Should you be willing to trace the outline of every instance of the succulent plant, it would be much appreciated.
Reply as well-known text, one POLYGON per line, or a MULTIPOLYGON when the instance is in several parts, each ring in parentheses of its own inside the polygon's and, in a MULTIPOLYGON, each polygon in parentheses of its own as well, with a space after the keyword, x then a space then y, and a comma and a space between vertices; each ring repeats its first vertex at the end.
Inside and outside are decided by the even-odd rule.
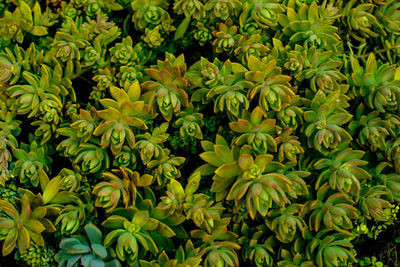
POLYGON ((303 2, 297 11, 291 7, 287 7, 286 14, 279 14, 277 19, 283 28, 282 35, 289 40, 289 44, 293 45, 296 44, 308 46, 314 45, 321 48, 328 49, 332 49, 340 42, 340 38, 337 33, 337 27, 333 26, 332 25, 338 12, 332 7, 333 10, 329 10, 326 3, 320 6, 316 2, 312 2, 310 6, 303 2), (321 10, 327 10, 326 15, 321 10))
POLYGON ((203 135, 200 127, 204 125, 203 118, 203 114, 195 111, 193 107, 193 105, 191 105, 179 114, 179 118, 175 121, 174 126, 175 127, 180 128, 179 131, 181 138, 189 138, 194 137, 198 139, 203 139, 203 135))
POLYGON ((49 219, 45 218, 46 214, 46 207, 34 204, 28 197, 29 196, 25 194, 21 197, 19 206, 21 211, 18 211, 15 206, 4 200, 0 199, 0 211, 2 214, 0 218, 1 229, 1 240, 4 240, 2 251, 3 256, 10 254, 17 245, 21 254, 31 247, 31 244, 36 244, 44 247, 45 242, 41 234, 44 231, 54 232, 55 228, 49 219))
POLYGON ((174 6, 173 8, 178 15, 183 13, 186 17, 192 17, 196 19, 197 20, 199 20, 205 16, 205 10, 204 5, 202 1, 196 0, 179 0, 175 1, 174 6))
POLYGON ((98 172, 109 167, 110 163, 109 157, 105 150, 101 149, 98 145, 88 143, 81 144, 76 152, 76 157, 73 161, 73 165, 77 167, 83 174, 94 173, 98 172))
POLYGON ((385 139, 390 134, 389 130, 391 130, 389 122, 380 118, 378 111, 374 111, 366 115, 358 116, 358 120, 354 120, 349 124, 349 128, 352 133, 359 131, 357 142, 364 147, 369 147, 371 151, 375 151, 379 150, 386 151, 386 144, 385 139))
POLYGON ((314 267, 316 266, 312 261, 304 259, 306 258, 299 253, 294 254, 296 255, 292 255, 295 253, 292 253, 284 249, 282 249, 281 253, 282 261, 280 261, 276 264, 278 264, 278 267, 284 267, 282 266, 292 267, 296 266, 303 267, 314 267))
POLYGON ((139 151, 141 159, 143 164, 147 164, 153 159, 159 159, 164 157, 165 153, 164 149, 162 145, 167 139, 169 135, 166 132, 168 128, 168 123, 163 123, 158 128, 153 129, 152 134, 146 133, 136 136, 139 141, 135 144, 134 148, 139 151))
POLYGON ((194 38, 199 41, 199 44, 200 46, 204 46, 208 41, 212 39, 212 35, 210 30, 204 26, 204 24, 200 22, 199 21, 196 25, 197 29, 194 34, 194 38))
POLYGON ((120 262, 116 259, 108 260, 110 257, 109 253, 106 248, 102 245, 103 239, 103 235, 101 231, 96 226, 91 223, 85 225, 84 229, 88 239, 87 239, 80 235, 80 236, 68 238, 63 239, 60 243, 60 250, 55 257, 60 266, 85 266, 85 267, 97 265, 104 266, 108 266, 112 267, 121 266, 120 262))
POLYGON ((206 163, 198 168, 198 171, 200 171, 201 175, 212 175, 214 174, 213 178, 214 182, 211 188, 211 191, 216 193, 216 200, 219 201, 225 198, 229 191, 230 186, 233 184, 238 173, 235 172, 233 168, 237 167, 237 162, 238 152, 236 147, 230 147, 225 139, 221 136, 217 134, 215 144, 209 141, 205 140, 201 142, 201 146, 206 151, 199 155, 206 163), (222 172, 225 168, 230 172, 229 175, 220 175, 219 172, 215 172, 219 169, 222 172))
POLYGON ((306 224, 304 220, 301 216, 300 213, 302 209, 302 205, 292 204, 282 209, 276 210, 271 210, 268 214, 271 220, 266 221, 267 226, 275 233, 275 237, 282 243, 289 243, 294 240, 297 234, 302 232, 306 224))
POLYGON ((157 106, 162 115, 167 121, 171 120, 173 115, 179 113, 181 106, 188 106, 188 96, 186 91, 190 86, 190 80, 184 77, 186 69, 186 65, 184 62, 184 56, 182 55, 176 58, 173 55, 167 54, 165 62, 159 62, 156 68, 145 69, 145 72, 152 80, 147 81, 142 84, 144 91, 143 97, 149 104, 153 113, 155 113, 157 106))
POLYGON ((164 151, 166 152, 163 157, 160 157, 160 159, 155 159, 151 161, 147 164, 147 168, 152 169, 152 174, 157 181, 158 185, 165 185, 168 180, 178 178, 182 175, 177 167, 181 165, 185 162, 185 158, 183 157, 176 157, 172 155, 170 155, 168 151, 164 151))
POLYGON ((398 109, 397 99, 399 98, 399 90, 400 80, 395 78, 394 74, 395 72, 395 65, 383 64, 379 61, 377 61, 375 55, 371 53, 365 63, 365 68, 361 66, 358 60, 354 57, 350 57, 350 61, 353 72, 351 76, 350 84, 357 95, 364 97, 365 103, 369 108, 378 110, 379 112, 384 113, 387 111, 396 110, 398 109))
POLYGON ((68 138, 62 141, 58 144, 56 148, 58 151, 62 151, 63 155, 67 157, 74 156, 76 155, 80 145, 80 139, 78 136, 78 131, 68 127, 65 127, 57 129, 57 133, 68 138))
POLYGON ((380 34, 376 32, 374 28, 381 30, 382 27, 375 16, 373 14, 374 5, 369 3, 362 3, 357 5, 357 1, 349 1, 344 8, 343 13, 346 23, 349 28, 349 34, 354 38, 359 41, 363 41, 370 36, 376 37, 380 34))
POLYGON ((374 169, 370 171, 372 178, 373 179, 377 179, 381 184, 385 186, 390 196, 391 200, 394 199, 398 199, 399 195, 398 184, 399 186, 400 178, 398 173, 392 173, 386 174, 385 172, 387 171, 388 167, 392 167, 393 166, 389 163, 385 162, 380 162, 374 169))
MULTIPOLYGON (((232 186, 226 198, 228 200, 235 200, 235 204, 239 206, 239 202, 245 201, 250 217, 254 220, 257 212, 264 216, 266 216, 273 203, 283 207, 290 202, 287 194, 291 194, 293 192, 290 186, 292 183, 285 175, 274 172, 274 169, 282 166, 273 163, 268 155, 260 155, 255 158, 248 154, 242 154, 237 162, 236 169, 240 169, 242 173, 232 186)), ((222 177, 230 175, 236 172, 234 167, 229 169, 218 168, 216 171, 222 177)))
POLYGON ((339 191, 343 193, 353 195, 357 199, 359 195, 361 186, 360 185, 360 181, 371 178, 371 175, 365 170, 360 167, 368 163, 367 161, 361 160, 365 152, 348 148, 342 151, 336 151, 331 154, 332 159, 325 158, 318 160, 314 163, 314 168, 318 170, 323 170, 318 177, 316 184, 316 189, 322 187, 324 182, 328 183, 331 189, 339 191))
POLYGON ((378 221, 385 221, 389 219, 389 217, 385 211, 386 210, 391 208, 391 204, 386 200, 380 197, 389 194, 384 186, 375 186, 368 188, 364 189, 361 193, 359 204, 363 215, 368 219, 373 218, 378 221))
POLYGON ((308 80, 310 81, 310 89, 314 92, 321 90, 326 93, 329 93, 337 90, 341 90, 343 84, 346 80, 346 76, 339 71, 340 67, 344 64, 339 60, 339 55, 337 56, 338 58, 333 57, 334 53, 333 51, 322 51, 318 49, 314 46, 310 47, 312 48, 307 49, 303 52, 304 62, 302 65, 302 70, 300 75, 298 78, 299 81, 308 80))
POLYGON ((352 219, 357 219, 359 215, 353 201, 346 199, 345 193, 335 193, 329 195, 330 191, 329 186, 326 184, 318 190, 317 199, 307 203, 307 208, 311 213, 309 220, 309 226, 310 230, 318 232, 322 229, 333 229, 339 232, 348 233, 353 227, 352 219))
POLYGON ((130 64, 137 59, 137 54, 134 50, 132 46, 133 42, 130 36, 129 36, 125 38, 124 37, 121 43, 117 43, 115 46, 110 49, 110 53, 112 54, 111 61, 114 62, 121 64, 128 65, 130 64))
POLYGON ((238 38, 239 37, 237 33, 238 29, 237 25, 233 25, 233 22, 229 17, 226 22, 227 23, 219 23, 218 27, 217 28, 213 33, 215 37, 213 44, 217 53, 228 52, 228 53, 232 51, 234 47, 234 45, 238 38))
POLYGON ((273 266, 274 262, 272 255, 274 254, 274 249, 273 251, 272 245, 274 241, 273 236, 268 237, 264 242, 265 236, 262 231, 266 230, 264 225, 260 227, 255 228, 254 233, 250 235, 253 232, 249 226, 244 223, 241 228, 241 231, 244 235, 238 239, 242 242, 238 242, 242 244, 244 240, 248 240, 248 245, 246 246, 245 253, 245 257, 252 261, 257 267, 266 266, 273 266))
POLYGON ((204 194, 196 194, 190 202, 189 201, 184 204, 187 219, 192 220, 194 224, 198 227, 200 227, 210 231, 216 222, 220 220, 224 209, 219 203, 215 204, 213 200, 208 196, 204 194))
MULTIPOLYGON (((158 247, 149 232, 156 231, 161 227, 160 222, 150 216, 148 211, 143 210, 139 210, 136 208, 130 208, 124 211, 124 216, 118 215, 113 215, 107 218, 103 223, 104 227, 113 229, 105 238, 104 243, 106 248, 110 247, 115 242, 117 242, 115 251, 118 258, 122 261, 132 264, 138 260, 138 251, 143 249, 152 253, 158 253, 158 247)), ((166 228, 163 232, 168 238, 175 235, 171 229, 166 228)))
POLYGON ((79 229, 81 225, 83 225, 86 219, 86 215, 85 206, 66 205, 62 210, 61 210, 59 215, 56 220, 56 224, 57 226, 60 222, 61 223, 60 230, 62 234, 71 234, 75 233, 79 229))
POLYGON ((199 255, 201 258, 204 255, 206 255, 204 262, 204 266, 238 266, 239 264, 238 257, 235 250, 241 249, 237 243, 231 242, 238 236, 232 232, 227 229, 227 224, 229 224, 230 218, 225 218, 218 221, 214 226, 210 234, 203 230, 193 230, 191 234, 193 238, 202 240, 203 244, 200 248, 199 255))
MULTIPOLYGON (((246 90, 252 85, 247 81, 243 80, 245 69, 241 64, 233 63, 228 60, 222 64, 218 64, 218 61, 214 62, 220 66, 210 66, 206 69, 201 71, 202 75, 205 76, 205 84, 210 83, 214 80, 220 82, 211 86, 211 87, 205 95, 206 99, 211 99, 216 96, 214 107, 214 112, 227 110, 230 117, 239 117, 243 110, 247 110, 249 106, 249 102, 246 97, 246 90), (217 77, 219 71, 221 71, 221 80, 217 77), (210 77, 213 80, 207 81, 210 77)), ((199 93, 204 94, 200 90, 199 93)))
POLYGON ((263 0, 259 1, 253 0, 246 0, 243 4, 243 10, 240 16, 240 23, 242 27, 250 20, 256 22, 254 23, 262 28, 273 28, 278 25, 277 16, 285 10, 285 7, 277 1, 272 0, 263 0))
POLYGON ((305 152, 304 151, 302 147, 300 142, 297 140, 298 138, 297 136, 289 135, 293 131, 290 127, 286 131, 282 132, 279 136, 275 138, 275 141, 278 147, 278 158, 280 162, 283 162, 285 159, 295 163, 297 160, 297 154, 301 154, 305 152))
POLYGON ((80 53, 80 49, 83 49, 86 45, 83 41, 79 40, 74 40, 73 36, 69 34, 61 32, 57 32, 55 37, 54 42, 52 45, 54 56, 64 62, 75 60, 79 61, 81 57, 80 53))
POLYGON ((231 1, 225 0, 208 0, 205 4, 205 10, 209 13, 207 13, 210 17, 212 19, 219 18, 223 20, 226 20, 230 15, 234 15, 241 6, 242 5, 240 1, 236 0, 231 1))
POLYGON ((4 51, 1 51, 0 56, 0 85, 4 86, 5 85, 12 85, 16 83, 20 76, 22 61, 22 50, 19 46, 15 46, 14 51, 12 51, 8 48, 5 48, 4 51))
POLYGON ((132 19, 137 29, 143 30, 148 27, 153 27, 160 24, 166 20, 170 20, 169 13, 165 10, 168 6, 168 2, 164 0, 152 0, 148 1, 142 0, 136 0, 131 2, 131 7, 134 12, 132 19))
POLYGON ((400 4, 394 0, 354 1, 272 0, 67 0, 25 1, 3 0, 0 4, 0 241, 4 251, 0 264, 39 266, 127 266, 140 267, 237 266, 241 265, 291 267, 377 265, 399 266, 395 257, 370 259, 355 257, 372 237, 378 245, 387 242, 375 251, 375 255, 385 255, 384 247, 392 245, 385 232, 397 227, 400 196, 400 4))
POLYGON ((394 1, 389 1, 384 5, 379 6, 376 12, 376 17, 379 21, 382 28, 383 27, 386 32, 393 33, 398 31, 400 24, 398 15, 399 13, 399 4, 394 1))
POLYGON ((260 107, 256 107, 251 113, 250 115, 246 114, 244 118, 240 119, 236 122, 228 123, 233 132, 242 134, 236 138, 234 138, 233 143, 239 146, 246 144, 250 145, 256 155, 267 153, 268 151, 277 152, 277 144, 273 136, 277 133, 276 121, 273 119, 264 119, 264 113, 260 107))
POLYGON ((0 198, 14 205, 15 205, 16 202, 18 198, 19 198, 22 196, 18 190, 17 192, 18 188, 15 182, 9 181, 4 185, 0 185, 0 198))
POLYGON ((57 125, 57 119, 53 117, 58 115, 62 107, 62 102, 60 97, 69 94, 68 89, 70 85, 67 79, 61 78, 60 72, 62 73, 61 67, 53 70, 49 67, 45 65, 42 65, 41 70, 41 77, 26 71, 23 72, 22 75, 29 85, 25 84, 21 85, 14 85, 8 88, 7 91, 10 95, 10 97, 15 99, 12 109, 17 111, 18 114, 26 114, 30 117, 42 115, 50 121, 54 120, 57 125))
POLYGON ((194 248, 193 243, 189 239, 184 248, 180 245, 175 254, 175 258, 170 259, 165 251, 161 252, 156 262, 149 262, 144 260, 140 260, 141 266, 148 267, 152 266, 159 267, 170 266, 174 267, 183 266, 181 265, 187 266, 185 265, 196 267, 200 266, 201 259, 198 255, 199 248, 194 248))
POLYGON ((336 91, 326 95, 322 91, 318 91, 311 103, 311 110, 305 111, 304 114, 304 118, 306 122, 303 127, 304 132, 308 139, 308 146, 314 148, 321 153, 326 154, 336 148, 345 147, 349 143, 352 138, 350 134, 341 126, 349 121, 353 117, 343 108, 348 107, 348 97, 340 93, 340 91, 336 91))
POLYGON ((109 172, 103 173, 103 177, 110 181, 105 182, 101 182, 96 185, 93 189, 93 194, 97 195, 96 202, 96 206, 106 209, 106 212, 110 212, 117 207, 120 200, 124 203, 125 207, 129 207, 131 203, 135 203, 137 191, 137 187, 146 187, 150 185, 153 180, 153 176, 146 174, 140 177, 140 174, 129 169, 123 168, 118 169, 120 170, 113 170, 113 173, 109 172))
POLYGON ((132 127, 139 129, 147 129, 146 120, 149 119, 149 107, 144 102, 139 100, 140 94, 139 82, 136 82, 131 85, 127 91, 113 86, 110 91, 114 99, 110 99, 106 98, 99 101, 104 106, 105 110, 101 110, 97 112, 98 116, 103 120, 96 128, 93 133, 96 137, 101 135, 101 144, 104 149, 110 145, 111 145, 111 151, 115 154, 121 151, 126 141, 130 148, 133 148, 135 141, 135 135, 131 128, 132 127))
POLYGON ((54 257, 56 253, 54 248, 50 247, 41 247, 35 244, 28 249, 23 253, 22 253, 17 257, 20 259, 25 262, 28 266, 37 267, 41 266, 46 267, 50 267, 55 265, 55 261, 54 257))
POLYGON ((262 60, 250 55, 248 63, 249 70, 246 74, 246 79, 250 81, 254 84, 250 90, 248 95, 250 99, 254 99, 258 93, 258 104, 266 114, 271 109, 276 111, 280 111, 283 104, 290 104, 291 98, 294 94, 289 83, 291 77, 289 76, 281 75, 279 69, 276 65, 276 60, 269 60, 265 56, 262 60))
POLYGON ((296 96, 291 97, 291 101, 289 105, 289 103, 283 104, 280 110, 278 111, 274 111, 272 110, 267 113, 267 117, 271 118, 276 118, 278 126, 282 127, 283 128, 291 128, 295 131, 299 125, 303 124, 303 110, 298 106, 302 104, 302 100, 298 95, 294 95, 296 96))
POLYGON ((89 141, 92 136, 95 129, 98 123, 96 114, 96 110, 97 109, 93 108, 89 111, 82 109, 81 109, 79 113, 79 117, 75 115, 74 122, 69 126, 73 129, 77 131, 76 134, 77 137, 82 139, 85 142, 89 141))
MULTIPOLYGON (((99 69, 97 75, 95 75, 92 79, 97 82, 97 86, 95 91, 94 89, 92 92, 93 95, 96 92, 100 91, 100 92, 110 88, 110 87, 115 85, 116 79, 114 76, 115 72, 115 70, 113 67, 112 69, 108 68, 103 68, 105 69, 99 69)), ((99 100, 99 99, 94 98, 94 99, 99 100)))
POLYGON ((322 230, 313 238, 307 247, 307 255, 311 255, 310 253, 316 253, 316 264, 318 267, 327 266, 332 267, 341 266, 345 266, 349 263, 351 263, 356 261, 354 253, 349 249, 353 246, 350 242, 350 240, 355 237, 351 234, 345 233, 338 233, 328 234, 330 230, 322 230))
POLYGON ((248 33, 244 33, 246 34, 240 36, 239 39, 235 45, 235 47, 234 54, 241 60, 242 64, 244 64, 248 63, 250 56, 253 56, 260 59, 261 58, 266 55, 267 51, 269 51, 269 49, 265 44, 264 46, 265 41, 263 37, 259 34, 257 34, 249 35, 248 33))
POLYGON ((66 168, 64 168, 59 172, 58 177, 60 177, 60 181, 59 188, 62 190, 67 190, 71 192, 77 191, 80 187, 81 182, 86 182, 86 178, 81 175, 78 173, 66 168))
POLYGON ((18 176, 20 178, 20 182, 23 183, 30 181, 32 185, 36 187, 40 184, 42 185, 46 184, 49 179, 47 173, 49 170, 48 166, 51 162, 51 158, 47 156, 46 147, 40 147, 37 142, 32 142, 29 146, 26 144, 21 144, 21 148, 14 148, 13 153, 17 161, 13 170, 14 175, 18 176))
POLYGON ((143 79, 143 75, 139 66, 121 66, 121 67, 118 74, 117 72, 117 76, 119 79, 119 84, 120 86, 125 88, 129 88, 129 86, 137 80, 140 81, 143 79))

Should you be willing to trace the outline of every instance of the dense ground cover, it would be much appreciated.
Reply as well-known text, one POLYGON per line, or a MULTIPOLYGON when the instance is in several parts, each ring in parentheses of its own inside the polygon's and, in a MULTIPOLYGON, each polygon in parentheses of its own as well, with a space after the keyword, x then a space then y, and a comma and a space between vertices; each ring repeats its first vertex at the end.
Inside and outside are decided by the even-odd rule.
POLYGON ((400 258, 397 254, 400 232, 397 217, 400 198, 400 3, 393 0, 336 1, 288 0, 46 0, 0 0, 0 244, 3 250, 0 265, 43 266, 154 266, 164 267, 205 266, 363 266, 399 266, 400 258))

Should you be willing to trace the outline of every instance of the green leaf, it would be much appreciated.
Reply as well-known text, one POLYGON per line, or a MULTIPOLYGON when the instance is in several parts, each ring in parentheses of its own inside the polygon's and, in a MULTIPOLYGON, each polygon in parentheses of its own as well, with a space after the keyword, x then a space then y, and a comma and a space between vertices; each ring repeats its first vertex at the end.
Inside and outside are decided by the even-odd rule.
POLYGON ((198 171, 196 171, 189 177, 188 182, 188 183, 185 188, 185 194, 192 194, 196 192, 200 184, 201 176, 200 172, 198 171))
POLYGON ((228 163, 221 166, 214 172, 219 176, 223 178, 231 178, 240 175, 241 171, 237 163, 235 162, 231 163, 228 163))
POLYGON ((47 184, 45 189, 43 193, 43 198, 44 204, 46 204, 50 202, 57 194, 58 193, 60 188, 59 187, 61 180, 61 176, 57 176, 49 181, 47 184))
POLYGON ((108 228, 113 228, 117 229, 120 228, 124 228, 124 222, 128 221, 127 220, 126 218, 118 215, 113 215, 109 217, 101 224, 105 227, 108 228))
POLYGON ((102 234, 100 230, 93 224, 92 223, 88 223, 85 227, 85 231, 92 245, 93 244, 101 244, 102 242, 102 234))
POLYGON ((106 249, 100 244, 95 243, 91 245, 91 247, 94 253, 98 255, 99 257, 104 259, 105 258, 108 256, 108 253, 106 249))
POLYGON ((58 194, 57 194, 52 198, 51 203, 56 204, 66 204, 76 200, 78 198, 75 193, 67 191, 61 191, 63 192, 58 192, 58 194))
POLYGON ((20 2, 19 0, 19 8, 23 19, 27 20, 28 22, 32 23, 32 21, 33 21, 31 8, 29 6, 25 1, 21 0, 20 2))
POLYGON ((228 163, 233 161, 233 156, 230 149, 228 147, 221 145, 215 145, 214 148, 216 154, 218 158, 224 162, 224 163, 228 163))
POLYGON ((200 156, 203 160, 212 165, 218 167, 225 163, 219 158, 215 152, 205 152, 201 154, 200 155, 200 156))
POLYGON ((400 67, 397 67, 395 72, 394 79, 396 80, 400 80, 400 67))
POLYGON ((104 262, 101 260, 97 259, 93 259, 90 263, 90 267, 104 267, 106 266, 104 262))
POLYGON ((42 16, 41 9, 39 2, 35 2, 35 3, 32 10, 34 15, 33 21, 35 25, 37 25, 41 23, 42 16))
POLYGON ((6 237, 5 238, 2 249, 2 252, 3 256, 7 256, 9 254, 14 250, 18 237, 18 229, 16 228, 12 228, 8 233, 6 237))
POLYGON ((42 169, 44 168, 39 168, 38 173, 40 185, 43 192, 45 191, 45 187, 46 188, 49 181, 49 179, 46 172, 42 169))
POLYGON ((137 186, 144 187, 146 187, 150 186, 154 179, 152 175, 146 174, 145 174, 141 176, 137 184, 137 186))
POLYGON ((48 34, 47 28, 43 26, 33 26, 30 31, 31 34, 37 36, 43 36, 48 34))
POLYGON ((192 17, 185 17, 185 19, 183 19, 181 23, 176 30, 174 37, 175 42, 177 40, 178 40, 183 37, 187 30, 190 24, 191 18, 192 17))
POLYGON ((90 247, 87 246, 82 244, 76 244, 70 247, 71 248, 66 249, 69 254, 84 254, 90 252, 90 247))
POLYGON ((27 154, 24 150, 16 148, 16 149, 13 150, 14 157, 17 159, 27 159, 27 154))
POLYGON ((132 223, 136 224, 136 225, 141 227, 142 226, 146 224, 149 219, 149 215, 148 211, 140 211, 136 212, 132 220, 132 223))

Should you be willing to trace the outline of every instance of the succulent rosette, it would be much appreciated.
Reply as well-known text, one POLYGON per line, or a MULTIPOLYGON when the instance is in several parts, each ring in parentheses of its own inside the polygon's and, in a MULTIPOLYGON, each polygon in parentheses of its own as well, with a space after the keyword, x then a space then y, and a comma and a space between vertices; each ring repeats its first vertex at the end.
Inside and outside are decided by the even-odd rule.
POLYGON ((371 109, 375 109, 382 113, 390 111, 398 110, 398 100, 400 96, 400 79, 395 76, 395 65, 391 65, 387 63, 384 64, 378 60, 377 62, 375 55, 371 53, 368 57, 365 63, 365 67, 362 67, 357 59, 353 57, 349 58, 353 72, 351 75, 351 79, 350 83, 356 94, 364 97, 365 104, 371 109))
POLYGON ((276 66, 276 60, 268 60, 267 56, 260 60, 254 56, 250 56, 248 62, 249 71, 246 74, 246 79, 253 83, 248 95, 250 99, 254 99, 258 94, 258 103, 265 113, 271 109, 276 111, 280 111, 283 104, 290 104, 292 95, 294 97, 294 92, 292 91, 290 83, 291 76, 281 75, 280 68, 276 66))
POLYGON ((247 143, 253 149, 254 153, 259 154, 263 154, 269 151, 276 152, 277 150, 277 144, 273 137, 277 132, 278 128, 274 119, 268 119, 264 118, 264 112, 258 107, 252 111, 250 115, 246 114, 246 116, 242 119, 240 119, 236 122, 231 122, 229 125, 232 130, 236 133, 242 134, 235 138, 233 142, 238 145, 241 146, 247 143))
POLYGON ((203 139, 203 135, 200 127, 204 125, 203 118, 203 114, 194 111, 193 105, 190 106, 179 114, 179 117, 174 124, 174 127, 180 127, 179 132, 181 137, 184 138, 190 137, 194 137, 198 139, 203 139))
POLYGON ((199 0, 177 0, 179 1, 175 1, 173 9, 176 10, 177 14, 182 14, 182 13, 187 17, 192 17, 198 20, 203 17, 205 16, 205 8, 203 2, 199 0))
POLYGON ((137 29, 143 30, 148 27, 153 27, 159 25, 163 21, 170 19, 169 13, 165 10, 168 6, 168 2, 165 0, 136 0, 131 2, 131 7, 134 12, 132 19, 137 29))
POLYGON ((205 9, 208 13, 208 14, 212 19, 219 18, 223 20, 225 20, 231 15, 236 15, 237 11, 242 5, 241 1, 235 0, 208 0, 205 4, 205 9))
POLYGON ((4 85, 8 84, 11 85, 15 84, 19 77, 20 76, 22 60, 21 49, 19 46, 15 46, 14 50, 14 54, 9 48, 5 48, 0 54, 0 85, 4 86, 4 85))
POLYGON ((243 27, 244 22, 250 20, 248 19, 254 20, 256 24, 263 28, 267 28, 276 27, 278 24, 277 18, 279 14, 283 12, 285 9, 284 5, 280 4, 279 1, 269 0, 263 0, 259 1, 255 0, 246 0, 243 4, 243 10, 240 16, 240 22, 243 27))
POLYGON ((167 121, 171 120, 173 115, 179 113, 181 106, 188 106, 188 95, 186 91, 191 85, 190 79, 184 77, 186 70, 186 65, 184 62, 184 56, 182 55, 177 58, 172 58, 167 54, 167 58, 162 65, 154 66, 158 68, 145 69, 145 73, 152 79, 143 83, 142 86, 145 92, 143 97, 149 104, 154 114, 157 106, 161 114, 167 121))
MULTIPOLYGON (((106 236, 104 241, 106 249, 116 242, 115 251, 118 258, 122 261, 132 264, 136 261, 139 254, 139 250, 143 249, 154 254, 158 252, 158 248, 150 233, 155 232, 159 229, 161 222, 151 217, 150 216, 148 210, 139 210, 131 208, 125 216, 117 215, 113 215, 107 218, 102 224, 107 228, 114 229, 106 236)), ((171 237, 175 235, 171 229, 166 228, 163 232, 164 236, 171 237)))
POLYGON ((304 117, 306 122, 303 127, 303 129, 308 139, 309 146, 314 148, 321 153, 326 154, 335 149, 341 147, 346 147, 352 138, 350 134, 341 126, 351 120, 352 115, 351 115, 343 108, 348 107, 348 97, 342 94, 338 91, 326 95, 321 91, 319 91, 312 100, 311 105, 311 110, 304 112, 304 117))
POLYGON ((113 99, 102 99, 100 101, 105 109, 97 112, 98 116, 103 120, 94 131, 93 135, 97 136, 101 135, 101 144, 104 149, 110 145, 111 145, 111 151, 115 154, 121 151, 126 141, 130 148, 133 148, 135 141, 135 135, 131 127, 134 127, 138 129, 147 129, 146 120, 150 118, 149 114, 149 106, 142 101, 139 100, 140 94, 140 88, 138 80, 129 87, 127 92, 123 89, 112 87, 111 92, 113 99))
POLYGON ((228 52, 230 52, 234 47, 234 43, 237 41, 238 37, 237 30, 238 32, 237 26, 235 26, 230 18, 229 17, 225 23, 221 23, 219 24, 217 29, 213 33, 215 37, 213 44, 217 53, 228 52))
POLYGON ((121 43, 116 44, 115 46, 110 49, 110 52, 112 56, 110 61, 115 62, 121 64, 128 65, 132 62, 137 59, 137 55, 134 50, 132 46, 133 42, 130 36, 129 36, 125 38, 124 38, 121 43))
POLYGON ((47 183, 49 178, 47 173, 49 170, 48 165, 52 162, 51 158, 47 155, 46 151, 46 147, 42 147, 36 142, 32 142, 30 145, 22 144, 21 148, 17 148, 12 151, 17 161, 13 170, 14 175, 19 177, 21 183, 25 183, 29 181, 32 185, 36 187, 40 184, 42 185, 47 183))
POLYGON ((364 151, 354 150, 348 148, 342 151, 334 151, 330 156, 331 159, 325 158, 318 160, 314 163, 314 169, 323 170, 319 176, 316 185, 316 189, 320 188, 324 182, 328 183, 331 189, 340 191, 340 192, 352 195, 357 199, 359 197, 360 189, 360 181, 371 178, 369 173, 360 167, 367 164, 368 162, 360 159, 364 156, 364 151))
POLYGON ((283 28, 282 33, 282 37, 289 40, 289 44, 293 45, 298 44, 308 46, 314 45, 317 47, 327 49, 332 49, 340 42, 340 38, 337 32, 337 27, 333 26, 338 10, 328 5, 324 4, 320 6, 315 2, 313 2, 309 5, 303 2, 297 10, 292 7, 288 7, 286 10, 286 14, 280 14, 278 17, 278 21, 283 28))

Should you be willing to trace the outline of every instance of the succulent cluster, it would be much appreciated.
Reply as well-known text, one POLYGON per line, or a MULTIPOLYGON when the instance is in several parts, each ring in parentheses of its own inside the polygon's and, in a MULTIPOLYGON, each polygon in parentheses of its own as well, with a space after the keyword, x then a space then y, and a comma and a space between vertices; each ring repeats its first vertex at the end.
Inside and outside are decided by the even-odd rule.
POLYGON ((14 261, 31 266, 129 266, 182 267, 269 266, 336 267, 357 264, 357 252, 353 246, 363 237, 375 238, 386 226, 395 223, 400 197, 400 7, 399 1, 280 0, 0 0, 0 241, 4 262, 14 261))

